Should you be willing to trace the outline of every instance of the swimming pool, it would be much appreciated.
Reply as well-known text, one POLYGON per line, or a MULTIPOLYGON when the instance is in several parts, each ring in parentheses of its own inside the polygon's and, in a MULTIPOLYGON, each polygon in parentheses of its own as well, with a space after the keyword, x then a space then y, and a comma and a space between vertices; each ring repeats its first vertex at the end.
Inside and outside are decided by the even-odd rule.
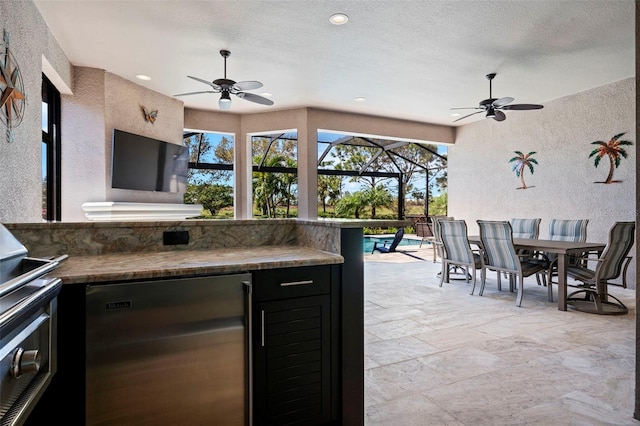
MULTIPOLYGON (((393 234, 388 236, 363 236, 363 253, 371 253, 375 242, 378 242, 380 245, 386 241, 389 241, 389 245, 394 238, 393 234)), ((400 242, 398 246, 419 246, 421 241, 419 239, 415 239, 403 238, 400 242)))

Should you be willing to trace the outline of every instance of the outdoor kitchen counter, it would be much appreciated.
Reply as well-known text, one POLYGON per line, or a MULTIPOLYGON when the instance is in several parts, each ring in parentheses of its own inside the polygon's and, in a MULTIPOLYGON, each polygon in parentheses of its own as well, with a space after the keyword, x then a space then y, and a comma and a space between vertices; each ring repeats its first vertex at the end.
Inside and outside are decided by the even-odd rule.
POLYGON ((52 274, 62 279, 63 284, 92 283, 203 275, 215 275, 267 269, 336 264, 344 263, 344 258, 340 255, 307 247, 288 245, 199 250, 113 253, 85 256, 71 256, 61 264, 52 274))

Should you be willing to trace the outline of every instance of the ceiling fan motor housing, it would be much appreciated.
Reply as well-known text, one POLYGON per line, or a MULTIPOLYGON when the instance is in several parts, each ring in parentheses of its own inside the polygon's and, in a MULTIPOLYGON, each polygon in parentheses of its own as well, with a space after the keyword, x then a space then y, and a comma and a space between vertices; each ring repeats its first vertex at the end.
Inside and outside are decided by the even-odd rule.
POLYGON ((496 102, 497 98, 487 98, 489 99, 482 100, 479 104, 480 107, 485 109, 492 105, 495 100, 496 102))
POLYGON ((224 78, 220 78, 222 79, 217 79, 213 81, 213 84, 221 87, 224 89, 228 89, 232 87, 236 82, 232 80, 224 78))

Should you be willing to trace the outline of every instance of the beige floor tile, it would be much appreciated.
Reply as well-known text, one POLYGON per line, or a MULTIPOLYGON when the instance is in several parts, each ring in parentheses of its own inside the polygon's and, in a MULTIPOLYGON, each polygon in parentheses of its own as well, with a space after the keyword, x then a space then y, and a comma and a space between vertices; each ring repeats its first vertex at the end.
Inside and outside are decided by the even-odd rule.
POLYGON ((633 419, 635 394, 635 291, 616 287, 610 290, 630 308, 629 314, 620 316, 599 316, 571 310, 565 312, 557 310, 557 302, 547 302, 547 288, 537 285, 534 277, 525 281, 522 307, 515 307, 516 294, 509 292, 507 282, 503 279, 503 291, 498 292, 494 274, 489 275, 484 296, 469 295, 469 285, 460 280, 439 286, 440 264, 431 262, 431 252, 418 250, 414 254, 428 260, 422 261, 398 253, 365 255, 365 424, 371 425, 636 425, 640 423, 633 419))

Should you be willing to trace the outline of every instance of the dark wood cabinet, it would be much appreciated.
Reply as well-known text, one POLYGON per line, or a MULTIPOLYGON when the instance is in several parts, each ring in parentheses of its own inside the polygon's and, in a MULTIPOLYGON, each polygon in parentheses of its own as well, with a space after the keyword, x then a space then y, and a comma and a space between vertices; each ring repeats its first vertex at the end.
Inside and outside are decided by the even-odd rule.
POLYGON ((253 419, 255 425, 306 425, 329 424, 337 422, 339 389, 337 377, 339 366, 337 315, 337 302, 332 304, 332 279, 337 282, 334 266, 320 266, 259 271, 254 273, 253 342, 253 419))

